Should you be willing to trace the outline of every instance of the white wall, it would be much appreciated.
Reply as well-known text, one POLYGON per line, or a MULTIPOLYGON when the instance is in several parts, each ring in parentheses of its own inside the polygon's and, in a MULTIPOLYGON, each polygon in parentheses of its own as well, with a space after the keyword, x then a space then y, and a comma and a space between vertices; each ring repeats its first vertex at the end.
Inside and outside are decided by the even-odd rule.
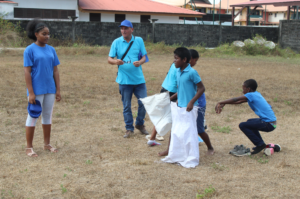
POLYGON ((78 17, 77 21, 90 21, 90 17, 88 12, 79 12, 79 19, 78 17))
POLYGON ((125 18, 133 23, 140 23, 140 17, 141 15, 127 14, 126 14, 125 18))
POLYGON ((0 3, 0 15, 2 15, 6 14, 4 18, 7 19, 13 19, 14 17, 14 6, 18 5, 17 4, 5 3, 0 3))
MULTIPOLYGON (((57 9, 72 10, 76 10, 76 16, 80 18, 80 14, 79 13, 77 4, 77 0, 13 0, 13 1, 18 3, 18 8, 33 8, 33 9, 37 8, 44 9, 57 9)), ((86 16, 84 13, 82 17, 85 21, 86 18, 86 16)), ((24 20, 24 18, 23 18, 19 20, 24 20)), ((62 19, 59 19, 59 21, 62 21, 62 19)), ((78 22, 81 19, 77 19, 78 22)), ((52 19, 50 20, 54 20, 56 19, 52 19)), ((66 20, 69 21, 69 20, 70 19, 66 20)))
POLYGON ((283 20, 284 18, 284 13, 277 13, 277 17, 275 17, 275 13, 271 13, 273 14, 268 16, 268 21, 271 22, 279 22, 279 20, 283 20))
POLYGON ((101 22, 115 22, 115 14, 107 13, 101 13, 101 22))
POLYGON ((154 23, 166 23, 175 24, 179 24, 179 16, 163 16, 155 15, 151 15, 151 19, 157 19, 159 20, 154 23))

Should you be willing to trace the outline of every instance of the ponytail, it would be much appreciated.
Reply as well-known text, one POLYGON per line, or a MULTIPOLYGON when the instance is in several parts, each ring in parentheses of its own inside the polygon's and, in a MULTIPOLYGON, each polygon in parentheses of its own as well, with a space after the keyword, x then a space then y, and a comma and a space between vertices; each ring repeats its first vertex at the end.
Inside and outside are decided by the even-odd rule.
POLYGON ((48 27, 48 26, 39 20, 37 19, 33 19, 35 20, 30 21, 27 26, 26 30, 28 38, 32 39, 32 40, 36 41, 37 39, 35 35, 35 33, 38 33, 39 32, 46 27, 48 27))

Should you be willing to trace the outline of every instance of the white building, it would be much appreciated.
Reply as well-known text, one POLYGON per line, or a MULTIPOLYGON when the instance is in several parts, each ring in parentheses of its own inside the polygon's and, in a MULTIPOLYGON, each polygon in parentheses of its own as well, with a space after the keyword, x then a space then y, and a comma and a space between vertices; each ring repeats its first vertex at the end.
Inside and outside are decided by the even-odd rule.
POLYGON ((89 21, 112 22, 119 22, 127 19, 135 23, 144 22, 149 23, 149 19, 158 19, 157 23, 170 23, 179 24, 179 16, 190 17, 200 17, 204 14, 201 13, 173 6, 151 1, 140 1, 137 5, 137 0, 113 0, 115 1, 107 0, 20 0, 6 1, 0 0, 0 14, 6 14, 5 19, 26 20, 34 18, 41 18, 44 20, 49 20, 70 21, 69 16, 75 16, 79 18, 75 21, 89 21))

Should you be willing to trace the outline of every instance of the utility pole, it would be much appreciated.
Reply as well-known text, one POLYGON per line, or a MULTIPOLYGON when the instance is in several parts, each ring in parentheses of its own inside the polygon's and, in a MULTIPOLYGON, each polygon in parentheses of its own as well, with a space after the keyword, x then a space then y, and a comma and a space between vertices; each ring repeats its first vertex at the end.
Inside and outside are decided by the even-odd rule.
POLYGON ((214 26, 214 21, 215 7, 215 0, 213 2, 213 24, 214 26))
POLYGON ((152 36, 152 41, 154 44, 155 40, 155 22, 159 20, 157 19, 148 19, 152 24, 152 29, 153 27, 152 33, 153 31, 152 36))
POLYGON ((69 17, 72 21, 72 42, 75 43, 75 20, 79 17, 75 16, 68 16, 68 19, 69 17))

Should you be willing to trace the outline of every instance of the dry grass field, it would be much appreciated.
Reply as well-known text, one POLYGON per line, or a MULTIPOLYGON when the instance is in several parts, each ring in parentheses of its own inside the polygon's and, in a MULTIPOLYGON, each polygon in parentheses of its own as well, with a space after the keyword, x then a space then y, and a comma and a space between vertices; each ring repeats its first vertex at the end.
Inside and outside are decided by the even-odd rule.
MULTIPOLYGON (((202 57, 195 68, 199 73, 206 88, 207 104, 206 120, 209 127, 209 135, 216 152, 214 156, 206 156, 206 144, 200 144, 200 165, 194 169, 186 169, 177 165, 161 163, 157 153, 165 149, 168 142, 168 134, 161 146, 151 147, 147 146, 145 137, 136 131, 130 139, 123 139, 124 130, 121 97, 118 91, 118 85, 115 81, 117 67, 107 64, 108 48, 100 48, 96 52, 92 50, 82 53, 78 50, 57 49, 61 64, 59 67, 61 82, 62 101, 55 104, 52 129, 52 144, 60 149, 58 153, 52 154, 43 150, 43 140, 41 123, 39 119, 34 140, 34 149, 39 155, 36 159, 25 156, 25 122, 27 114, 27 106, 26 89, 24 77, 22 52, 14 51, 3 51, 0 55, 0 160, 0 198, 22 198, 26 199, 53 198, 171 198, 194 199, 197 193, 202 194, 210 187, 216 190, 202 198, 252 198, 300 198, 299 180, 300 168, 299 100, 300 96, 300 58, 290 59, 275 57, 202 57), (237 144, 243 144, 250 148, 254 146, 239 129, 237 124, 250 118, 256 117, 247 104, 233 106, 227 105, 221 115, 214 114, 214 105, 221 100, 242 95, 242 82, 252 77, 258 81, 258 89, 272 106, 278 119, 277 129, 269 133, 261 133, 267 143, 279 143, 282 147, 282 151, 267 158, 261 153, 252 157, 235 157, 227 153, 237 144), (230 127, 230 132, 216 132, 212 128, 230 127)), ((173 59, 173 54, 156 54, 149 54, 150 62, 142 66, 147 83, 148 95, 158 93, 164 78, 173 59)), ((137 111, 137 98, 133 98, 132 109, 135 116, 137 111)), ((146 127, 150 132, 153 125, 147 115, 146 120, 146 127)))

